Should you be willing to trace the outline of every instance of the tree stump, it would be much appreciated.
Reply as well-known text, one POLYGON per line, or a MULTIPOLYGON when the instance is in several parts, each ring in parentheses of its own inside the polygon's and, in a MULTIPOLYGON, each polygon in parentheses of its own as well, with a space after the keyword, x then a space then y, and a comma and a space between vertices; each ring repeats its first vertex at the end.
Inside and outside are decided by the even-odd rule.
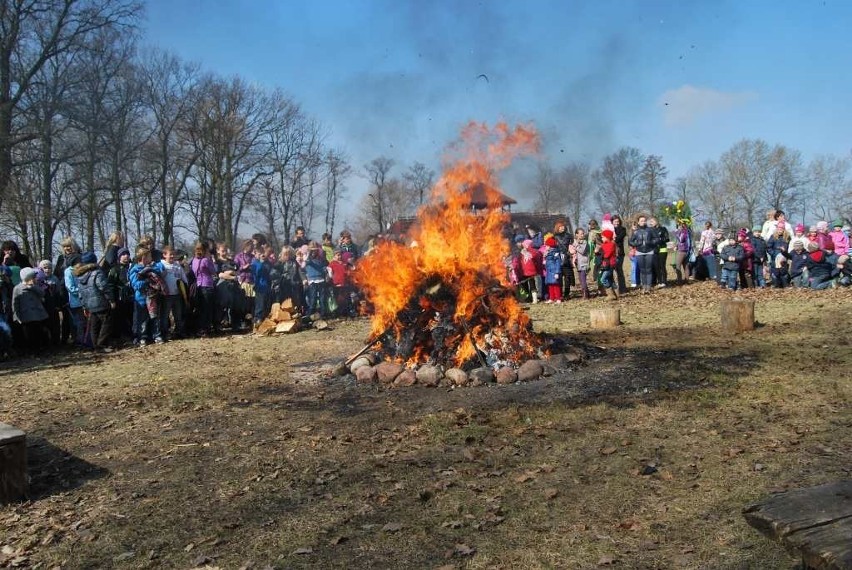
POLYGON ((596 329, 604 329, 615 328, 621 324, 620 317, 620 309, 614 308, 605 308, 601 309, 590 309, 590 320, 591 328, 596 329))
POLYGON ((724 332, 731 333, 737 333, 754 330, 754 301, 740 298, 734 298, 721 301, 721 325, 724 332))
POLYGON ((16 501, 24 497, 27 492, 27 469, 26 436, 24 432, 7 424, 0 423, 0 504, 16 501))

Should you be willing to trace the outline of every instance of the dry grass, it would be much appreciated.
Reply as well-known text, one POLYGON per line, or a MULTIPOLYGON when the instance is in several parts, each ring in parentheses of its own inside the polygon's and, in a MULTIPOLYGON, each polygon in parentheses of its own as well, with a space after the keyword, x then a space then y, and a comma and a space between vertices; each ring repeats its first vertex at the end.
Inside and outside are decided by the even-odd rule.
POLYGON ((338 358, 357 350, 368 329, 366 322, 337 323, 334 330, 267 339, 235 338, 180 342, 93 359, 73 354, 17 363, 0 371, 0 419, 30 432, 33 500, 0 508, 0 563, 50 568, 239 566, 428 568, 448 565, 460 568, 789 568, 793 559, 746 525, 739 512, 748 503, 776 489, 810 485, 849 476, 848 457, 852 456, 852 410, 850 292, 765 291, 756 293, 759 328, 747 336, 721 336, 717 331, 719 292, 706 284, 620 300, 625 326, 611 334, 588 330, 588 309, 604 300, 531 307, 537 328, 606 349, 574 375, 523 386, 458 390, 412 389, 381 391, 322 376, 338 358))

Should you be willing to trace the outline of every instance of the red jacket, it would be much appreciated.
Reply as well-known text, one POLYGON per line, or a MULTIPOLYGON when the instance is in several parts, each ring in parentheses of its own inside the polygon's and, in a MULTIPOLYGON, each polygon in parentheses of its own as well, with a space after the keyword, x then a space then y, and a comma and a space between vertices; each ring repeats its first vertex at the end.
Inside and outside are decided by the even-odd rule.
POLYGON ((522 274, 524 278, 534 277, 542 274, 542 257, 541 252, 531 247, 521 251, 520 257, 522 274))

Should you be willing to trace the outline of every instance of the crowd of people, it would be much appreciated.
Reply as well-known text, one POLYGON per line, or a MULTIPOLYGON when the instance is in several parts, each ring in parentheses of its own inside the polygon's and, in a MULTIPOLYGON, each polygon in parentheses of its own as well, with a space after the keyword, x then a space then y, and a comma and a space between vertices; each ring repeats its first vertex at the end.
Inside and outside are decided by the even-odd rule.
POLYGON ((303 316, 350 316, 356 309, 350 274, 360 254, 349 231, 343 231, 335 242, 330 234, 324 234, 320 242, 309 239, 300 226, 291 242, 275 252, 263 234, 256 234, 243 242, 236 256, 225 243, 199 239, 190 253, 167 246, 157 249, 152 238, 144 236, 131 252, 121 231, 111 234, 99 258, 94 252, 83 252, 74 237, 61 240, 62 252, 55 262, 46 259, 34 264, 14 241, 3 241, 0 269, 0 358, 17 353, 38 353, 47 347, 76 346, 104 352, 129 343, 139 346, 187 337, 247 332, 267 317, 272 304, 290 299, 303 316))
POLYGON ((724 232, 707 221, 701 234, 695 235, 689 219, 677 219, 672 233, 653 217, 638 215, 628 231, 621 216, 605 214, 600 225, 594 218, 571 234, 564 219, 557 220, 551 232, 532 225, 512 227, 510 234, 515 247, 506 262, 511 282, 517 285, 521 299, 532 302, 561 303, 571 297, 572 288, 578 288, 580 296, 587 300, 595 293, 615 299, 633 289, 647 295, 655 288, 669 287, 669 267, 673 269, 677 285, 696 280, 714 280, 724 289, 796 287, 820 289, 852 285, 852 262, 849 254, 850 226, 839 219, 831 223, 821 221, 807 229, 803 224, 791 224, 782 210, 772 210, 763 225, 724 232), (629 259, 629 273, 625 275, 625 259, 629 259))
MULTIPOLYGON (((57 261, 46 259, 34 264, 13 240, 3 242, 0 269, 0 358, 19 352, 39 352, 46 347, 74 345, 105 352, 129 343, 140 346, 179 338, 251 331, 268 315, 271 305, 289 299, 304 317, 355 316, 360 300, 351 275, 361 252, 345 229, 335 241, 327 232, 320 241, 313 241, 300 226, 291 242, 276 252, 261 233, 244 241, 235 256, 226 244, 206 239, 198 241, 190 253, 166 245, 158 250, 147 235, 130 251, 121 232, 111 233, 100 258, 93 252, 83 252, 74 238, 63 238, 57 261)), ((669 285, 670 266, 679 285, 694 280, 715 280, 722 289, 800 287, 818 289, 852 285, 852 263, 849 256, 850 228, 841 220, 807 227, 788 222, 783 211, 772 211, 764 225, 724 232, 706 221, 702 232, 693 232, 689 219, 678 219, 673 233, 651 216, 638 215, 628 231, 621 216, 605 214, 600 224, 594 220, 570 233, 566 219, 558 219, 550 232, 531 225, 506 228, 513 247, 505 262, 509 281, 516 287, 520 301, 561 303, 571 298, 573 291, 584 300, 600 294, 615 299, 635 289, 644 294, 669 285)))

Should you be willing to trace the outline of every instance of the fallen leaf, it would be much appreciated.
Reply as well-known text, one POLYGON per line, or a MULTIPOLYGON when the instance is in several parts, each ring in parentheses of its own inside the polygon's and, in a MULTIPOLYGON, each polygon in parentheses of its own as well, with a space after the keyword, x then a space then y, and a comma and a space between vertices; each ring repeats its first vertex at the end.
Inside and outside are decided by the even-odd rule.
POLYGON ((302 547, 297 549, 291 554, 298 555, 305 555, 312 554, 313 552, 312 548, 310 547, 302 547))
POLYGON ((516 477, 515 477, 514 481, 518 483, 524 483, 533 479, 535 479, 535 475, 532 473, 528 471, 516 477))
POLYGON ((554 488, 548 488, 544 490, 544 494, 547 499, 551 500, 555 498, 559 495, 559 493, 558 489, 554 488))
POLYGON ((402 523, 393 522, 389 522, 382 527, 382 531, 387 532, 396 532, 400 531, 403 527, 402 523))
POLYGON ((617 558, 608 555, 604 555, 598 560, 597 565, 599 566, 610 565, 614 564, 617 560, 617 558))
POLYGON ((465 544, 456 544, 454 550, 454 554, 458 556, 471 556, 476 553, 476 548, 469 546, 465 544))
POLYGON ((441 526, 444 528, 448 528, 455 529, 461 528, 463 526, 463 522, 458 520, 453 520, 449 521, 445 521, 441 526))
POLYGON ((602 455, 610 455, 616 452, 617 448, 614 446, 608 446, 610 447, 606 447, 599 450, 602 455))

